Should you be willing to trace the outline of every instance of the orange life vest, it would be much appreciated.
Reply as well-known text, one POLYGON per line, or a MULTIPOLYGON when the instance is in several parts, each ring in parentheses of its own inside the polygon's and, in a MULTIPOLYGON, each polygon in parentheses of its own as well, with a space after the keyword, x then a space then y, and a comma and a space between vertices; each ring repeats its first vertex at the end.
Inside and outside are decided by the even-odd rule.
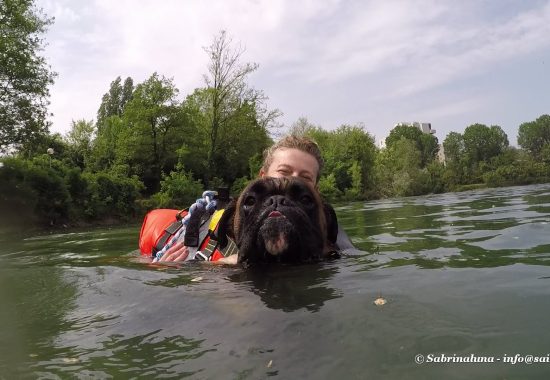
MULTIPOLYGON (((188 210, 162 209, 155 209, 146 214, 140 231, 139 244, 140 251, 142 255, 153 256, 164 247, 170 239, 182 226, 181 220, 187 215, 188 210)), ((223 210, 217 210, 209 220, 205 222, 201 228, 203 237, 199 245, 195 258, 199 260, 212 261, 216 261, 227 256, 238 253, 236 245, 230 239, 228 245, 223 249, 219 249, 218 242, 215 235, 219 222, 223 210)))

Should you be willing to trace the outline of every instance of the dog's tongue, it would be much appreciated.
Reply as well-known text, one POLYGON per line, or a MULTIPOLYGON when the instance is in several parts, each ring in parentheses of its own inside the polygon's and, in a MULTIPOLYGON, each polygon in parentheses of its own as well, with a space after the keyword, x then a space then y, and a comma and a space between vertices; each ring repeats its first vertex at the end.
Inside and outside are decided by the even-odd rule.
POLYGON ((283 215, 279 212, 280 211, 275 210, 269 213, 268 217, 279 217, 283 215))

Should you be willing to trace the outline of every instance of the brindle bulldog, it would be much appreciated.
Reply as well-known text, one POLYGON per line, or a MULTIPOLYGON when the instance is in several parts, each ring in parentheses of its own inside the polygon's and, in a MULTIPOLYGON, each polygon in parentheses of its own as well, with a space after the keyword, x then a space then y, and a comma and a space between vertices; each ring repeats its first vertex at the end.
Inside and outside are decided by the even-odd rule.
POLYGON ((332 214, 326 211, 326 207, 315 190, 308 184, 300 179, 293 178, 261 178, 250 183, 239 196, 237 200, 232 202, 226 209, 219 224, 218 235, 220 244, 223 248, 227 243, 227 237, 233 238, 239 250, 239 262, 304 262, 321 259, 324 255, 330 251, 330 244, 327 239, 327 217, 331 218, 332 214))

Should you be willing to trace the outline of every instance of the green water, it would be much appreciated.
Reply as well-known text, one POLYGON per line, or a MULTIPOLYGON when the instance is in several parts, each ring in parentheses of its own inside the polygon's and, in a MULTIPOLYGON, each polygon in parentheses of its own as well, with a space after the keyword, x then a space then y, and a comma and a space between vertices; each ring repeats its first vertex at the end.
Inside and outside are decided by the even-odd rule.
POLYGON ((550 332, 547 325, 550 313, 550 185, 542 185, 337 205, 338 218, 362 252, 336 261, 312 265, 279 267, 259 270, 188 264, 178 267, 152 267, 143 262, 136 251, 139 226, 68 233, 37 235, 0 233, 0 378, 48 378, 115 379, 138 378, 256 379, 271 377, 286 379, 340 379, 390 378, 403 379, 546 378, 550 372, 550 332), (428 357, 482 357, 495 363, 414 363, 418 354, 428 357), (548 363, 503 363, 516 355, 540 357, 548 363), (381 295, 388 302, 378 307, 372 302, 381 295))

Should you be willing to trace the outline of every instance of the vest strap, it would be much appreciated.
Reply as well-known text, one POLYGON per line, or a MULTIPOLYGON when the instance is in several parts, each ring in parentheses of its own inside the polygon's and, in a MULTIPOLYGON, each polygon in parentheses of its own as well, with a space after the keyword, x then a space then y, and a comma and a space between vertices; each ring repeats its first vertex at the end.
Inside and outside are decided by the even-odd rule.
POLYGON ((227 246, 223 249, 218 249, 218 243, 213 232, 209 231, 207 244, 201 251, 197 251, 195 258, 202 261, 211 261, 213 256, 215 252, 219 252, 223 257, 227 257, 234 254, 238 254, 238 249, 235 243, 232 239, 228 237, 228 242, 227 246))
POLYGON ((183 226, 181 222, 181 220, 176 220, 176 221, 172 223, 167 227, 163 233, 163 234, 159 239, 157 243, 153 248, 152 256, 153 255, 154 256, 156 252, 160 251, 167 243, 170 238, 183 226))

